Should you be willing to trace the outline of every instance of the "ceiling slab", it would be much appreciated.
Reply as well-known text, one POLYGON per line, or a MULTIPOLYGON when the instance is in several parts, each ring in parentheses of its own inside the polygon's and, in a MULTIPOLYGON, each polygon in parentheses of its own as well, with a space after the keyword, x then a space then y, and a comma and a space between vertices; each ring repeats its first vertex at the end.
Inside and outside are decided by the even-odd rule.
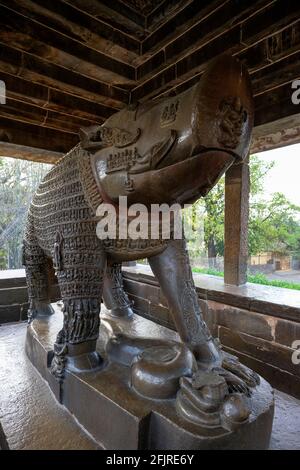
POLYGON ((7 105, 0 105, 0 141, 4 145, 24 146, 24 155, 35 160, 53 158, 52 152, 62 153, 68 151, 78 140, 78 132, 81 127, 102 123, 113 114, 128 104, 178 94, 197 82, 212 58, 223 52, 230 52, 246 64, 251 75, 255 100, 255 118, 256 138, 260 140, 256 148, 264 148, 267 137, 266 132, 272 133, 272 123, 276 124, 276 137, 268 141, 278 144, 278 126, 280 121, 293 140, 298 139, 298 132, 290 130, 298 128, 299 109, 290 101, 292 81, 300 78, 300 3, 293 0, 183 0, 55 0, 48 2, 42 0, 0 0, 0 79, 6 83, 7 105), (25 149, 33 148, 38 150, 30 152, 25 149), (289 117, 293 121, 287 126, 289 117))

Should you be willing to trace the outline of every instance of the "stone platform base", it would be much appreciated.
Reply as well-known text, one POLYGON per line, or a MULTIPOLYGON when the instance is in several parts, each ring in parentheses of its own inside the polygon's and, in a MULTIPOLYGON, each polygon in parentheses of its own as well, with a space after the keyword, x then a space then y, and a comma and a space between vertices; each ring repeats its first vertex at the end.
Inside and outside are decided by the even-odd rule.
MULTIPOLYGON (((67 372, 63 385, 59 384, 51 374, 49 368, 53 355, 52 349, 56 336, 62 325, 62 314, 56 306, 56 313, 48 319, 34 320, 27 330, 26 351, 29 358, 49 385, 57 398, 77 419, 103 448, 114 450, 163 449, 262 449, 268 448, 272 428, 273 414, 273 392, 268 383, 262 379, 260 385, 253 389, 252 400, 252 412, 247 423, 232 431, 226 430, 222 427, 204 428, 185 420, 176 413, 175 400, 152 400, 142 397, 130 387, 130 368, 116 363, 105 361, 102 369, 96 373, 84 373, 78 374, 67 372)), ((97 350, 103 356, 106 343, 112 335, 120 333, 137 337, 159 338, 169 340, 178 340, 177 333, 138 316, 130 320, 112 318, 105 311, 101 315, 101 332, 97 350)))

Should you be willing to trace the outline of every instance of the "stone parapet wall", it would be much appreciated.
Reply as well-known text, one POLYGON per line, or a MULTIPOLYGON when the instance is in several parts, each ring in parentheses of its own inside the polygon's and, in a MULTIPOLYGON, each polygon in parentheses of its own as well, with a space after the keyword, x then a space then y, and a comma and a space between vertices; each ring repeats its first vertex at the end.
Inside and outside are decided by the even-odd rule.
MULTIPOLYGON (((228 286, 224 285, 223 280, 212 276, 196 274, 194 278, 203 315, 213 335, 221 340, 224 349, 236 355, 247 365, 255 370, 267 379, 276 388, 300 399, 300 365, 293 364, 292 359, 293 350, 292 343, 300 338, 300 292, 291 290, 251 284, 242 287, 228 286)), ((123 268, 125 289, 134 303, 135 312, 164 326, 175 329, 166 301, 160 290, 157 282, 148 266, 138 265, 134 267, 123 268)), ((27 319, 28 300, 24 274, 18 278, 4 279, 0 280, 0 323, 23 321, 27 319)), ((57 284, 52 290, 52 301, 59 300, 60 296, 57 284)))
MULTIPOLYGON (((200 305, 205 319, 213 335, 219 338, 224 349, 239 357, 244 363, 258 372, 276 388, 300 399, 300 365, 293 364, 292 359, 293 352, 292 343, 296 340, 300 340, 300 293, 290 291, 286 289, 272 288, 265 286, 247 285, 251 287, 224 286, 222 280, 203 275, 195 275, 195 281, 200 305), (299 295, 299 306, 296 300, 299 295)), ((124 274, 124 286, 130 298, 134 303, 134 310, 141 315, 170 328, 176 329, 168 310, 166 302, 153 275, 147 267, 138 268, 126 270, 124 274)))
MULTIPOLYGON (((26 283, 25 273, 23 269, 18 270, 0 271, 0 325, 6 323, 13 322, 26 321, 29 304, 28 301, 28 295, 26 283)), ((60 297, 58 285, 54 285, 51 291, 51 300, 55 301, 60 299, 60 297)))

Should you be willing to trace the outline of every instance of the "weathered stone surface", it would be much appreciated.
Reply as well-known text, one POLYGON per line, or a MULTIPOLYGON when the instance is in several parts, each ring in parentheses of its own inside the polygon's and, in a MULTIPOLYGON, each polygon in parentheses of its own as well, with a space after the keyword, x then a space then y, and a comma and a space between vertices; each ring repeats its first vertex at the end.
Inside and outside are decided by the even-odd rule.
POLYGON ((214 322, 231 330, 232 331, 244 333, 256 337, 271 341, 274 340, 274 329, 277 319, 272 317, 253 312, 247 310, 229 306, 225 304, 213 301, 209 301, 208 304, 209 314, 214 318, 214 322))
POLYGON ((159 304, 160 305, 150 303, 150 314, 153 320, 155 321, 155 319, 159 317, 164 325, 175 330, 176 330, 174 322, 168 308, 159 304))
POLYGON ((71 415, 58 404, 44 381, 26 356, 24 348, 26 329, 26 324, 20 323, 13 325, 3 325, 0 329, 0 385, 1 407, 1 421, 10 449, 26 450, 85 449, 95 449, 99 447, 75 422, 71 415))
MULTIPOLYGON (((214 301, 251 311, 261 313, 280 318, 291 320, 297 322, 300 318, 300 301, 298 292, 294 290, 269 286, 265 286, 249 283, 242 286, 232 286, 224 284, 223 279, 215 276, 194 273, 193 275, 198 295, 201 299, 214 301)), ((147 283, 155 284, 155 279, 149 266, 141 265, 134 267, 127 267, 123 270, 125 278, 147 283)))
POLYGON ((143 312, 143 314, 147 315, 150 314, 150 302, 146 299, 148 298, 144 299, 144 298, 131 295, 130 298, 130 299, 133 303, 133 307, 135 310, 143 312))
POLYGON ((127 292, 130 294, 147 299, 152 302, 156 304, 158 304, 160 299, 160 290, 158 286, 157 287, 148 283, 143 283, 132 281, 134 280, 125 279, 124 282, 124 286, 127 292))
POLYGON ((211 333, 214 337, 218 337, 218 330, 217 313, 214 309, 210 307, 210 302, 207 301, 202 299, 198 299, 198 302, 200 306, 203 316, 204 319, 211 333))
MULTIPOLYGON (((182 418, 177 414, 173 400, 151 400, 136 393, 128 384, 130 380, 130 369, 114 362, 110 361, 103 364, 103 368, 96 373, 79 374, 67 372, 62 388, 61 401, 79 420, 106 449, 215 449, 260 449, 268 447, 268 435, 271 431, 272 419, 272 395, 269 385, 261 378, 261 384, 253 389, 252 398, 253 402, 252 413, 247 424, 240 427, 237 433, 229 432, 219 425, 212 431, 215 439, 211 439, 203 429, 182 418)), ((102 355, 109 338, 117 332, 132 337, 133 331, 135 337, 144 338, 178 339, 178 334, 149 321, 135 316, 129 323, 127 319, 118 319, 108 316, 103 312, 101 336, 98 343, 98 350, 102 355)), ((34 320, 27 331, 27 351, 33 363, 44 370, 47 359, 49 346, 55 337, 60 324, 61 315, 53 315, 48 323, 48 333, 46 320, 34 320), (40 357, 44 358, 41 365, 40 357), (38 349, 34 346, 38 343, 38 349)))
MULTIPOLYGON (((293 365, 291 359, 293 350, 291 346, 293 341, 300 339, 300 319, 299 296, 297 292, 292 290, 249 284, 245 286, 237 287, 224 285, 223 280, 210 276, 193 274, 197 288, 198 301, 203 313, 204 318, 214 336, 219 337, 225 342, 225 350, 228 346, 235 355, 245 356, 247 361, 245 363, 263 375, 265 366, 267 379, 275 386, 287 392, 299 397, 299 366, 293 365), (291 316, 295 321, 290 320, 291 316)), ((143 283, 154 285, 155 281, 148 266, 137 265, 139 266, 124 269, 124 275, 128 280, 134 279, 134 292, 138 295, 139 275, 140 270, 143 283)), ((160 308, 150 302, 150 311, 155 314, 154 321, 162 324, 162 312, 160 308)))
POLYGON ((283 392, 275 391, 275 404, 276 402, 272 435, 269 449, 290 449, 298 450, 300 447, 300 420, 298 414, 300 411, 300 401, 293 398, 283 392))
POLYGON ((262 339, 242 333, 235 332, 223 327, 219 327, 219 337, 223 345, 257 359, 265 363, 269 364, 294 375, 300 379, 299 369, 299 365, 293 364, 292 357, 293 349, 283 346, 273 342, 266 341, 262 339))
MULTIPOLYGON (((275 341, 280 344, 290 347, 295 340, 300 340, 300 323, 293 322, 291 321, 278 319, 276 323, 275 330, 275 341)), ((300 375, 300 369, 299 372, 300 375)))
MULTIPOLYGON (((273 293, 269 292, 268 296, 268 300, 253 299, 251 303, 250 309, 254 311, 258 311, 262 313, 276 317, 287 319, 293 321, 299 321, 299 315, 300 303, 298 298, 298 306, 293 306, 289 305, 288 299, 284 299, 285 295, 293 297, 293 290, 285 289, 291 292, 291 294, 284 292, 282 296, 277 292, 275 295, 279 301, 280 297, 283 303, 282 303, 279 308, 277 302, 273 302, 273 293)), ((298 297, 300 295, 297 293, 298 297)), ((294 291, 295 293, 298 291, 294 291)))
POLYGON ((26 286, 25 270, 23 269, 19 269, 15 270, 1 270, 0 273, 0 289, 7 288, 26 286))
POLYGON ((26 303, 28 300, 27 287, 23 286, 25 287, 15 287, 4 289, 0 289, 0 305, 11 305, 17 303, 26 303))
POLYGON ((243 353, 239 351, 229 347, 224 347, 224 350, 229 352, 237 356, 241 361, 241 362, 254 370, 259 374, 263 374, 266 379, 272 384, 272 386, 296 398, 300 399, 300 380, 299 375, 295 375, 276 367, 258 359, 243 353))
MULTIPOLYGON (((288 296, 285 289, 275 288, 276 294, 274 296, 274 288, 270 288, 270 298, 274 304, 274 310, 276 310, 276 316, 272 316, 267 313, 256 312, 224 304, 216 301, 214 295, 217 286, 220 291, 222 287, 222 281, 205 275, 195 275, 195 279, 198 286, 199 303, 205 320, 214 336, 218 337, 218 325, 224 326, 236 333, 240 332, 269 341, 274 341, 279 345, 291 348, 292 341, 300 339, 300 313, 298 309, 297 321, 284 320, 285 310, 280 303, 281 298, 286 302, 288 296), (206 293, 211 286, 215 288, 211 295, 214 300, 205 301, 202 297, 207 298, 206 293)), ((126 291, 130 285, 130 295, 133 291, 138 294, 140 284, 139 279, 139 272, 143 271, 141 277, 145 296, 149 295, 147 299, 161 299, 157 282, 154 278, 149 266, 138 265, 137 267, 125 267, 124 274, 126 291)), ((276 354, 271 361, 272 366, 266 364, 266 369, 271 370, 265 377, 275 386, 280 386, 294 394, 298 385, 296 375, 288 374, 286 379, 286 371, 281 369, 276 361, 276 354)), ((168 316, 168 311, 160 305, 150 302, 142 303, 146 300, 141 298, 138 302, 139 307, 147 312, 146 317, 169 327, 174 328, 168 316)), ((12 310, 5 306, 0 306, 0 321, 19 321, 19 307, 21 311, 21 319, 26 320, 27 303, 21 306, 17 304, 12 306, 12 310)), ((8 285, 25 285, 24 271, 20 270, 20 274, 10 281, 7 274, 3 276, 3 282, 14 283, 8 285)), ((253 286, 257 294, 262 291, 266 298, 269 287, 258 286, 253 286)), ((295 292, 289 291, 290 296, 289 301, 292 308, 296 306, 295 292)), ((136 308, 136 312, 144 314, 143 310, 136 308)), ((236 290, 244 292, 246 288, 242 287, 236 290)), ((263 373, 263 369, 258 369, 259 373, 263 373)), ((279 355, 283 350, 277 349, 279 355)), ((59 293, 56 289, 56 296, 59 297, 59 293)), ((256 305, 261 307, 261 302, 256 305)), ((235 301, 234 296, 230 300, 235 301)), ((10 275, 14 274, 10 270, 10 275)))
POLYGON ((15 304, 11 305, 1 305, 0 308, 0 324, 11 322, 18 322, 20 319, 20 315, 21 309, 20 304, 15 304))
MULTIPOLYGON (((95 444, 76 425, 69 414, 63 411, 50 394, 47 385, 38 375, 25 356, 24 343, 26 328, 25 324, 3 325, 0 329, 0 379, 2 415, 2 424, 12 449, 95 449, 95 444), (24 433, 20 433, 19 429, 24 429, 24 433)), ((294 398, 280 392, 275 392, 275 414, 270 446, 271 449, 285 449, 300 450, 300 402, 294 398)), ((275 377, 279 378, 278 384, 283 386, 291 383, 290 374, 286 374, 283 380, 282 370, 278 376, 275 369, 257 360, 249 358, 245 355, 241 355, 242 362, 258 370, 261 366, 261 371, 268 380, 275 377)), ((300 390, 300 382, 297 389, 300 390)))

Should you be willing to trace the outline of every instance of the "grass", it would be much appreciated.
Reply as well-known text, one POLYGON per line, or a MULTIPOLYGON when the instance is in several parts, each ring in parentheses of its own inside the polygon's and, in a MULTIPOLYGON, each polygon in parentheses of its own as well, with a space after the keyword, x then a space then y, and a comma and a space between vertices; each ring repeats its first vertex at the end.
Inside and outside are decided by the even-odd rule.
MULTIPOLYGON (((300 284, 286 281, 282 280, 268 280, 264 274, 248 274, 247 278, 248 282, 256 284, 266 285, 271 286, 291 289, 296 290, 300 290, 300 284)), ((198 268, 193 268, 193 272, 197 273, 213 275, 220 277, 224 277, 224 273, 213 268, 198 268)))

